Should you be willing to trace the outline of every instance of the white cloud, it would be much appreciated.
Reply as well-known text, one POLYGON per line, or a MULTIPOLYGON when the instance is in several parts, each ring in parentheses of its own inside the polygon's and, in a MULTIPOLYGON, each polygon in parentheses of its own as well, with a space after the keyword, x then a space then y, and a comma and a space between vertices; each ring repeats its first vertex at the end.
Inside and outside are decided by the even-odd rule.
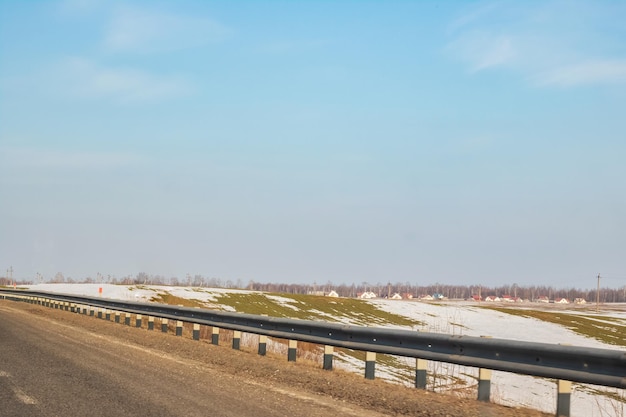
POLYGON ((190 83, 180 77, 157 75, 131 68, 122 68, 102 67, 88 60, 79 58, 72 58, 65 65, 67 81, 70 85, 70 91, 81 97, 108 98, 127 103, 132 102, 160 100, 186 95, 191 92, 190 83))
POLYGON ((516 74, 536 86, 552 86, 571 87, 582 85, 626 83, 625 68, 625 59, 620 36, 626 35, 621 23, 626 15, 626 7, 601 3, 565 2, 554 0, 540 3, 501 2, 478 5, 453 21, 446 30, 452 38, 446 48, 446 52, 466 64, 471 72, 503 70, 516 74))
POLYGON ((114 11, 113 16, 108 26, 104 39, 104 46, 106 50, 113 52, 150 53, 198 47, 205 44, 222 40, 230 32, 225 26, 209 18, 201 17, 177 15, 166 12, 127 7, 121 7, 114 11))
POLYGON ((593 60, 556 68, 550 70, 540 74, 535 79, 539 85, 553 85, 566 87, 570 86, 592 84, 607 83, 611 84, 616 83, 626 83, 626 59, 622 60, 593 60))
POLYGON ((448 48, 456 55, 469 64, 472 72, 479 71, 494 67, 502 66, 511 63, 516 56, 516 52, 511 38, 507 36, 493 36, 489 34, 475 32, 459 38, 450 44, 448 48))

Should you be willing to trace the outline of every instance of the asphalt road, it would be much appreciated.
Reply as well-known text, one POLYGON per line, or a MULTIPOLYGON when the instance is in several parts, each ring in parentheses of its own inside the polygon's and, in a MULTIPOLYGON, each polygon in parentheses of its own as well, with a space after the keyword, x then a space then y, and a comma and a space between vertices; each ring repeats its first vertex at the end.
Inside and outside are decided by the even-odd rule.
POLYGON ((326 416, 330 415, 381 416, 380 414, 314 394, 268 387, 253 381, 247 382, 240 376, 222 373, 218 369, 204 366, 200 363, 127 343, 122 339, 109 337, 48 318, 42 310, 25 310, 22 303, 0 301, 0 416, 40 417, 57 416, 238 416, 326 416))

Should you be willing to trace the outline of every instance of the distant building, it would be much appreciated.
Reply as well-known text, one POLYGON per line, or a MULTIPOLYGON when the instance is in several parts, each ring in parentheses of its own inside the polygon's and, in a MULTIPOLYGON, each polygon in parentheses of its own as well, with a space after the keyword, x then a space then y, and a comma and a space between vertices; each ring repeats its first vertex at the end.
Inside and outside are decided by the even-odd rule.
POLYGON ((555 303, 564 304, 569 304, 569 301, 565 298, 557 298, 556 300, 555 298, 555 303))
POLYGON ((574 301, 575 304, 586 304, 586 300, 583 298, 575 298, 574 301))
POLYGON ((402 299, 402 296, 398 293, 394 293, 390 298, 390 299, 394 299, 397 300, 402 299))
POLYGON ((370 291, 368 291, 361 293, 357 294, 357 297, 363 299, 369 299, 376 298, 377 296, 376 294, 370 291))
POLYGON ((331 297, 339 297, 338 293, 336 291, 332 290, 327 294, 326 295, 326 296, 331 297))
POLYGON ((537 302, 544 303, 549 303, 550 301, 548 297, 546 296, 540 296, 539 298, 538 296, 537 302))

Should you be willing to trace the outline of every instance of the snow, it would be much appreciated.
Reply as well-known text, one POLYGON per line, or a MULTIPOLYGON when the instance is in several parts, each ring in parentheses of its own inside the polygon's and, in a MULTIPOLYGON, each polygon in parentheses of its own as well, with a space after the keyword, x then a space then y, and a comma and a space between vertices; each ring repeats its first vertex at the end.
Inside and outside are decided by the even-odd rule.
MULTIPOLYGON (((489 336, 503 339, 571 345, 584 347, 618 349, 600 341, 583 336, 557 324, 544 322, 536 319, 517 316, 479 307, 475 302, 429 302, 374 299, 368 301, 385 311, 423 322, 418 326, 414 326, 413 330, 457 335, 478 336, 489 336)), ((169 293, 178 297, 198 300, 214 306, 219 295, 226 293, 251 293, 255 291, 208 288, 197 288, 162 286, 145 286, 101 284, 38 284, 27 286, 30 290, 116 299, 140 301, 149 301, 159 293, 169 293)), ((492 401, 511 406, 523 406, 554 413, 556 407, 556 383, 551 380, 495 371, 492 376, 492 401)), ((622 390, 578 384, 574 384, 571 401, 571 417, 623 417, 626 401, 626 392, 622 390), (598 394, 598 390, 613 393, 623 401, 598 394)), ((478 369, 429 361, 429 375, 456 375, 475 385, 478 369)), ((619 311, 602 311, 597 320, 613 325, 607 318, 626 325, 626 309, 619 311)), ((362 373, 364 364, 350 356, 337 354, 338 365, 362 373)), ((397 370, 377 365, 377 377, 401 383, 397 370)), ((291 298, 272 295, 266 297, 297 310, 291 298)), ((557 311, 570 314, 581 314, 593 318, 589 310, 582 313, 566 305, 557 311)), ((414 366, 414 358, 397 358, 408 366, 414 366)), ((350 317, 341 317, 341 323, 350 324, 350 317)), ((225 311, 227 306, 215 305, 225 311)), ((445 389, 451 389, 448 381, 445 389)))
POLYGON ((265 296, 267 297, 266 298, 270 299, 287 308, 291 308, 295 311, 299 311, 298 307, 293 305, 294 301, 293 299, 274 295, 269 295, 269 294, 265 296))
MULTIPOLYGON (((424 322, 424 326, 418 326, 415 330, 457 335, 478 336, 490 336, 496 338, 524 341, 574 345, 578 346, 615 349, 615 346, 608 345, 596 340, 585 337, 557 324, 547 323, 536 319, 511 315, 492 310, 479 307, 474 303, 452 302, 446 303, 400 302, 389 300, 372 300, 371 302, 383 310, 399 315, 424 322)), ((605 316, 612 315, 618 318, 622 315, 617 313, 605 314, 605 316)), ((564 313, 569 311, 559 310, 564 313)))
MULTIPOLYGON (((503 339, 571 345, 585 347, 616 349, 616 347, 581 335, 557 324, 544 322, 540 320, 511 315, 488 309, 477 307, 475 303, 453 302, 445 303, 399 302, 392 300, 372 300, 380 309, 424 322, 425 323, 414 330, 469 336, 489 336, 503 339)), ((556 408, 556 383, 544 379, 503 372, 494 371, 492 377, 492 399, 501 404, 512 406, 523 406, 553 413, 556 408)), ((571 417, 608 416, 623 416, 623 413, 613 413, 616 409, 623 410, 624 404, 589 391, 589 385, 574 384, 571 402, 571 417)), ((602 316, 618 319, 626 324, 626 311, 621 311, 602 312, 602 316)), ((601 387, 593 387, 599 390, 616 393, 626 400, 625 391, 601 387)), ((458 370, 459 374, 467 373, 472 374, 472 369, 466 368, 458 370)), ((569 310, 560 310, 554 313, 575 313, 569 310)), ((444 369, 449 369, 455 365, 442 364, 444 369)))

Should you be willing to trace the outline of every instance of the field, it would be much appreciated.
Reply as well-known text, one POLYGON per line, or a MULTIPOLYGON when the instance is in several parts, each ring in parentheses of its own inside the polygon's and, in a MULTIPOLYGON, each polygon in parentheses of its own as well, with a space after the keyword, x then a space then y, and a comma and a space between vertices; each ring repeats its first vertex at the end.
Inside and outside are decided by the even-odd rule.
MULTIPOLYGON (((368 300, 314 296, 264 293, 241 290, 153 286, 118 286, 103 284, 40 284, 27 287, 33 290, 96 296, 100 287, 104 290, 101 297, 190 306, 290 318, 316 320, 377 327, 391 327, 457 335, 484 336, 507 339, 615 349, 626 351, 626 305, 601 305, 597 313, 595 306, 581 306, 529 303, 521 304, 455 301, 433 302, 376 299, 368 300)), ((556 383, 550 380, 494 371, 492 379, 492 400, 505 405, 529 407, 549 412, 555 411, 556 383)), ((626 415, 626 395, 623 390, 611 389, 574 383, 571 403, 572 417, 622 417, 626 415)), ((428 389, 460 396, 475 397, 478 369, 443 363, 429 362, 428 389)), ((412 385, 414 376, 414 359, 378 354, 377 363, 377 378, 383 378, 395 383, 412 385)), ((363 371, 364 353, 341 350, 337 353, 336 366, 359 373, 363 371)), ((308 346, 300 349, 309 359, 319 360, 320 349, 308 346)), ((275 341, 269 348, 282 353, 286 348, 283 343, 275 341)))

